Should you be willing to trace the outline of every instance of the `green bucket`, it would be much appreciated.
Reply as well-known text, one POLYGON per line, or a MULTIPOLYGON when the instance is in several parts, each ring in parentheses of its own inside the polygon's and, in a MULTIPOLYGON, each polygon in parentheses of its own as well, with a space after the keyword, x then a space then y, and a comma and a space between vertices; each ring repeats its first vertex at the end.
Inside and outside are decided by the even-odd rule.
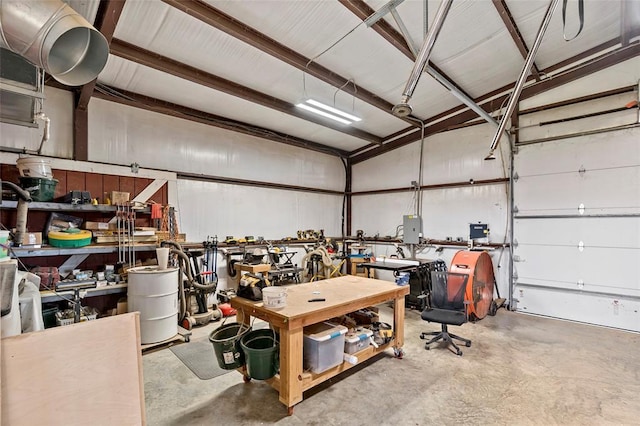
POLYGON ((246 359, 248 374, 250 378, 258 380, 264 380, 272 378, 277 372, 279 367, 279 348, 278 339, 275 331, 269 329, 253 330, 241 338, 240 343, 246 359))
POLYGON ((209 339, 213 346, 214 351, 219 367, 223 369, 230 370, 236 369, 242 367, 245 363, 243 352, 240 347, 240 339, 250 331, 251 327, 247 325, 238 323, 231 323, 227 325, 223 325, 219 328, 211 332, 209 339))
POLYGON ((35 177, 20 177, 20 186, 30 193, 32 200, 38 202, 45 202, 53 200, 56 186, 57 186, 58 180, 35 177))

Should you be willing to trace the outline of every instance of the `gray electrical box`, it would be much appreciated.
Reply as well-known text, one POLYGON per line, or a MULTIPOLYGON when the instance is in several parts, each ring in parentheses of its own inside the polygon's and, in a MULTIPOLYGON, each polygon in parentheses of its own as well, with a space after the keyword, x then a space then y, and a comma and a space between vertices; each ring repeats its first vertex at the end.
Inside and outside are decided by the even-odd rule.
POLYGON ((422 221, 420 216, 414 215, 404 215, 403 218, 403 242, 406 244, 419 244, 422 233, 422 221))

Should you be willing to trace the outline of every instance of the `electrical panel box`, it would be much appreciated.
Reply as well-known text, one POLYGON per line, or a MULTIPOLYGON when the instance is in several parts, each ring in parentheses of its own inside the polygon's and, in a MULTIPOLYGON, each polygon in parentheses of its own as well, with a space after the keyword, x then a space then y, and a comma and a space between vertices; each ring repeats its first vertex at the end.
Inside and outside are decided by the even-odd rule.
POLYGON ((489 232, 489 228, 487 224, 478 223, 476 224, 470 224, 470 239, 477 239, 488 238, 489 232))
POLYGON ((404 215, 403 218, 403 243, 408 244, 419 244, 422 233, 422 220, 420 216, 414 215, 404 215))

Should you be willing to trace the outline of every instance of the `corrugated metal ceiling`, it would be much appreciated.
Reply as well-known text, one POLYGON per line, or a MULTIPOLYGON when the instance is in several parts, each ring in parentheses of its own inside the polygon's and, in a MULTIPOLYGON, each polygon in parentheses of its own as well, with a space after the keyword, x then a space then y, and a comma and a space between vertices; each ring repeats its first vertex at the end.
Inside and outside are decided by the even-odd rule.
MULTIPOLYGON (((350 8, 369 11, 377 10, 387 4, 385 0, 233 1, 179 1, 177 6, 200 10, 214 10, 209 19, 239 23, 261 33, 253 40, 271 43, 270 48, 264 51, 168 4, 172 0, 127 0, 115 30, 114 43, 124 42, 242 86, 279 103, 280 109, 273 109, 247 98, 247 91, 236 88, 219 90, 197 83, 197 75, 190 81, 163 71, 162 59, 158 59, 152 68, 112 54, 98 81, 114 90, 125 90, 252 125, 259 129, 279 132, 346 151, 353 151, 379 141, 410 127, 410 123, 391 114, 389 106, 399 102, 414 62, 406 55, 406 46, 397 48, 380 34, 387 25, 396 29, 387 32, 388 38, 400 37, 396 23, 388 14, 381 23, 369 29, 350 8), (350 126, 361 133, 307 120, 292 106, 306 97, 313 97, 359 116, 363 121, 350 126), (293 52, 326 68, 335 84, 328 83, 277 57, 293 52), (380 98, 377 106, 352 96, 355 83, 360 98, 365 90, 380 98), (334 81, 348 83, 342 90, 334 81)), ((508 8, 526 46, 531 46, 548 5, 549 0, 499 0, 489 1, 455 0, 434 48, 431 61, 456 85, 472 97, 477 98, 514 82, 525 60, 500 15, 500 4, 508 8)), ((622 18, 622 0, 585 0, 585 29, 574 41, 564 41, 560 6, 556 11, 536 59, 537 68, 541 70, 622 36, 623 32, 640 33, 640 22, 622 18)), ((422 75, 411 102, 414 116, 426 121, 463 104, 430 76, 422 75)), ((424 37, 424 0, 406 0, 396 8, 411 36, 414 46, 419 49, 424 37)), ((98 12, 98 2, 70 0, 71 5, 93 22, 98 12)), ((577 26, 577 0, 569 1, 567 32, 574 33, 577 26)), ((430 26, 440 2, 429 0, 427 4, 430 26)), ((627 2, 624 6, 632 15, 640 2, 627 2)))

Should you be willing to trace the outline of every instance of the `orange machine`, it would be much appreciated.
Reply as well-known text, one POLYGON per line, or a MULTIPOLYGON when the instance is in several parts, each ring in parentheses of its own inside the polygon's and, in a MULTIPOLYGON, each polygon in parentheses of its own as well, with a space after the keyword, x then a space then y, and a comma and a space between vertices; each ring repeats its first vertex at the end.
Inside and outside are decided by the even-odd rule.
POLYGON ((467 251, 463 250, 457 252, 454 256, 451 263, 450 272, 468 275, 468 279, 465 294, 465 301, 469 301, 468 310, 468 316, 471 321, 482 319, 489 313, 492 308, 495 279, 491 257, 485 251, 467 251))

